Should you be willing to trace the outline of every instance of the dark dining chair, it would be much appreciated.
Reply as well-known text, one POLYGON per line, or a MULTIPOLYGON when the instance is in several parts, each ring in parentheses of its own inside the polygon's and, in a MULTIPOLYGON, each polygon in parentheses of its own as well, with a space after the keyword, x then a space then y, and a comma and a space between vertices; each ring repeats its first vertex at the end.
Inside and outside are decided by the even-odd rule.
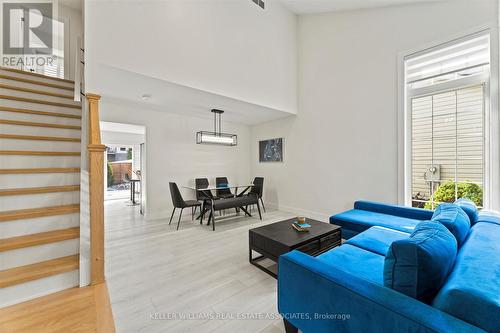
POLYGON ((185 201, 182 196, 176 183, 172 182, 169 182, 170 189, 172 201, 174 208, 170 219, 169 224, 170 225, 176 209, 180 207, 181 211, 179 217, 177 226, 177 230, 179 229, 182 213, 184 208, 192 208, 192 219, 194 214, 193 208, 202 206, 200 202, 196 200, 189 200, 185 201))
POLYGON ((262 177, 255 177, 253 183, 253 185, 249 192, 249 195, 257 195, 257 196, 261 203, 265 213, 266 211, 262 198, 263 194, 263 188, 264 178, 262 177))
MULTIPOLYGON (((212 193, 209 189, 205 191, 196 191, 196 200, 200 201, 202 203, 200 211, 201 212, 200 217, 200 225, 203 221, 204 215, 207 210, 208 210, 208 206, 205 205, 205 203, 209 202, 213 199, 217 199, 212 193)), ((197 189, 201 189, 209 187, 209 180, 206 178, 196 178, 195 181, 195 188, 197 189)))
MULTIPOLYGON (((208 199, 213 199, 214 197, 211 191, 209 190, 205 190, 207 191, 196 191, 196 200, 202 201, 208 199)), ((207 178, 196 178, 195 181, 195 188, 197 189, 201 189, 209 187, 209 182, 207 178)))
MULTIPOLYGON (((234 195, 229 188, 222 188, 216 190, 216 196, 223 199, 232 198, 234 197, 234 195)), ((219 187, 219 186, 228 185, 228 181, 227 177, 216 177, 216 186, 219 187)))

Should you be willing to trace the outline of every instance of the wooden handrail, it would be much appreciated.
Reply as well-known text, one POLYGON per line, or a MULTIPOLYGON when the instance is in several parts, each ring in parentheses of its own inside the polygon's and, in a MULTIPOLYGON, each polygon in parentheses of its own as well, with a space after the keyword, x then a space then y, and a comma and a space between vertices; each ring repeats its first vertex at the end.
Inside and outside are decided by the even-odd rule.
POLYGON ((88 165, 89 177, 90 233, 91 263, 91 283, 92 285, 101 283, 105 281, 104 270, 104 172, 104 156, 105 146, 101 143, 99 119, 99 104, 100 96, 95 94, 86 94, 89 107, 88 120, 89 129, 88 132, 88 157, 89 161, 88 165))

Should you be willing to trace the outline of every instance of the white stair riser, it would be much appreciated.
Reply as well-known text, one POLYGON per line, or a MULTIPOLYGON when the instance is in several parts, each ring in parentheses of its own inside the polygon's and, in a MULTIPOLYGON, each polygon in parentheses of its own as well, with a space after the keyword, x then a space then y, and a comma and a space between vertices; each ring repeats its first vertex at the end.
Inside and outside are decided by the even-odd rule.
POLYGON ((19 77, 40 82, 45 82, 69 87, 73 87, 75 86, 71 83, 65 82, 64 81, 48 79, 41 77, 31 75, 22 73, 18 73, 9 71, 7 71, 0 69, 0 74, 3 75, 14 77, 19 77))
POLYGON ((3 88, 0 88, 0 95, 4 95, 20 97, 47 101, 74 105, 78 105, 78 102, 76 102, 72 99, 67 99, 67 98, 51 96, 29 92, 15 90, 3 88))
POLYGON ((18 125, 4 124, 0 124, 0 133, 5 134, 27 135, 44 136, 70 137, 73 138, 80 138, 81 134, 80 130, 68 129, 54 128, 44 127, 30 126, 18 125))
POLYGON ((81 150, 81 146, 80 142, 72 142, 32 140, 5 139, 0 138, 0 150, 23 150, 46 151, 59 151, 78 152, 81 150))
POLYGON ((75 270, 73 271, 36 280, 25 283, 4 288, 0 288, 0 307, 4 307, 10 305, 15 304, 53 293, 77 286, 79 285, 79 270, 75 270))
POLYGON ((0 168, 4 169, 11 168, 49 168, 58 167, 62 168, 73 167, 80 167, 81 160, 80 156, 34 156, 12 155, 0 155, 0 168))
POLYGON ((51 206, 79 204, 79 191, 72 191, 68 192, 63 192, 25 195, 5 196, 0 197, 0 211, 15 210, 34 208, 39 208, 51 206))
MULTIPOLYGON (((80 184, 80 173, 40 173, 38 174, 0 174, 0 188, 3 189, 13 188, 34 187, 57 186, 80 184)), ((0 238, 2 235, 0 232, 0 238)))
POLYGON ((36 110, 40 111, 57 112, 74 114, 79 115, 81 114, 81 110, 75 108, 62 106, 57 106, 41 104, 38 103, 24 102, 14 100, 4 99, 0 98, 0 105, 10 107, 16 108, 36 110))
MULTIPOLYGON (((74 90, 69 90, 58 88, 47 86, 40 84, 35 84, 29 83, 13 80, 8 79, 0 78, 0 84, 5 85, 24 88, 28 89, 44 91, 45 92, 61 94, 70 95, 74 95, 74 90)), ((61 86, 65 86, 60 84, 56 83, 51 83, 61 86)))
POLYGON ((79 252, 79 238, 41 245, 28 247, 4 252, 0 252, 0 270, 3 270, 17 267, 36 263, 71 255, 78 254, 79 252))
POLYGON ((36 218, 37 219, 30 219, 0 222, 0 234, 2 238, 7 238, 26 235, 54 230, 65 229, 79 226, 79 219, 80 213, 75 213, 73 214, 69 214, 36 218))
POLYGON ((34 122, 40 122, 56 124, 67 125, 72 125, 81 126, 81 119, 60 117, 42 115, 38 115, 25 113, 21 113, 5 111, 0 110, 0 119, 13 120, 27 121, 34 122))

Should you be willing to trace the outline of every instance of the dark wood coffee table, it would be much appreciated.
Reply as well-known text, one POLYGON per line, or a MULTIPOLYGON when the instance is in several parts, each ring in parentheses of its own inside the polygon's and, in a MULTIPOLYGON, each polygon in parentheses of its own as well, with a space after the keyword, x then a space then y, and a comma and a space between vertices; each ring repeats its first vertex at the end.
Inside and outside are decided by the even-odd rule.
POLYGON ((306 219, 306 223, 310 224, 312 228, 307 232, 297 232, 291 225, 297 218, 293 218, 249 230, 249 261, 253 265, 276 278, 278 274, 259 264, 260 261, 267 258, 277 263, 279 256, 293 250, 298 250, 313 256, 316 256, 329 250, 341 244, 341 227, 333 224, 318 221, 310 219, 306 219), (251 251, 256 251, 262 255, 254 258, 251 251))

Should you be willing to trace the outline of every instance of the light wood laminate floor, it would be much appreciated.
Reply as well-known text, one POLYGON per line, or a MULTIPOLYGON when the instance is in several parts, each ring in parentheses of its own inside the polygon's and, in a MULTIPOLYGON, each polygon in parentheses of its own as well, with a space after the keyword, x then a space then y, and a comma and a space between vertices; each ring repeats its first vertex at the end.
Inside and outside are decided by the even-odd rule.
POLYGON ((277 221, 293 216, 288 213, 269 211, 263 215, 263 222, 256 217, 248 218, 229 213, 217 222, 215 233, 210 227, 191 221, 191 215, 186 210, 179 231, 175 231, 176 223, 168 224, 168 219, 145 221, 138 212, 138 206, 131 207, 123 200, 112 200, 105 203, 106 247, 106 275, 117 332, 141 332, 145 333, 166 332, 209 332, 240 333, 249 332, 272 333, 283 333, 284 329, 281 320, 277 319, 276 280, 248 263, 248 229, 277 221), (237 315, 247 317, 237 319, 237 315))

